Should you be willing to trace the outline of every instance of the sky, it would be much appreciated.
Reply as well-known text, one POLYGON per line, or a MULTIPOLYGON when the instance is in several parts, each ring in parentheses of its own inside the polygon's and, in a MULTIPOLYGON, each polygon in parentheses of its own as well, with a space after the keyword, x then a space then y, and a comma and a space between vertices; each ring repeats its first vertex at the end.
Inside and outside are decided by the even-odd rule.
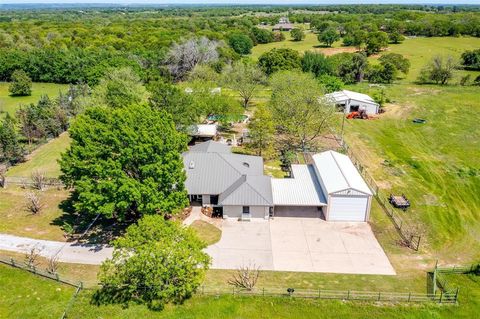
POLYGON ((285 5, 304 4, 347 4, 382 3, 423 4, 480 4, 480 0, 232 0, 152 0, 73 0, 0 0, 0 4, 15 3, 96 3, 107 3, 130 4, 231 4, 235 5, 242 4, 281 4, 285 5))

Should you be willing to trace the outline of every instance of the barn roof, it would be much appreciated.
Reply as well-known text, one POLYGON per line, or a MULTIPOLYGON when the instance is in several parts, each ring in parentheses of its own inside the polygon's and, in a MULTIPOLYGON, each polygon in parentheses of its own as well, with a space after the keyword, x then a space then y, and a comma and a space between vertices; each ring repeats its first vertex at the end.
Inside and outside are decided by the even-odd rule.
POLYGON ((326 97, 333 100, 337 103, 342 103, 348 100, 353 100, 360 101, 365 103, 369 103, 377 105, 379 103, 377 103, 369 96, 365 94, 351 91, 347 90, 341 90, 343 91, 338 91, 328 94, 326 94, 326 97))
POLYGON ((316 172, 327 194, 339 192, 345 190, 355 190, 368 195, 372 195, 372 193, 368 186, 348 156, 334 151, 326 151, 312 156, 316 168, 316 172))

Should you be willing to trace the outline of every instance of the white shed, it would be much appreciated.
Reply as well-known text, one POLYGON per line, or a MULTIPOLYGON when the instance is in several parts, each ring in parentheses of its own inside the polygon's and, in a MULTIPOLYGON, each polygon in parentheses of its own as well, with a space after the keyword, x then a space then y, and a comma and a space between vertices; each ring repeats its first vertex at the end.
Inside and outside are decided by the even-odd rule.
POLYGON ((360 93, 347 90, 340 91, 334 92, 326 95, 327 98, 331 100, 337 105, 344 107, 345 113, 349 113, 354 111, 365 110, 367 114, 377 114, 379 111, 379 104, 374 101, 371 97, 365 94, 360 93))
POLYGON ((332 151, 329 151, 313 155, 314 166, 324 193, 327 198, 327 205, 324 209, 324 216, 327 221, 368 221, 370 211, 372 196, 373 194, 351 161, 348 156, 332 151))

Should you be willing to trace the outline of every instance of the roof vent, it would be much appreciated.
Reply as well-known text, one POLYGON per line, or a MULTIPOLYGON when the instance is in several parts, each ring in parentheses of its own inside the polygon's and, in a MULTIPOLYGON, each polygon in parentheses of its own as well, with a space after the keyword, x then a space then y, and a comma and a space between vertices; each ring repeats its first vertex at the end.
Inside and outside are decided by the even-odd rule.
POLYGON ((195 165, 195 163, 192 159, 192 161, 190 161, 189 165, 189 169, 194 169, 195 165))
POLYGON ((241 163, 244 164, 242 165, 248 168, 250 167, 249 163, 245 162, 241 163))

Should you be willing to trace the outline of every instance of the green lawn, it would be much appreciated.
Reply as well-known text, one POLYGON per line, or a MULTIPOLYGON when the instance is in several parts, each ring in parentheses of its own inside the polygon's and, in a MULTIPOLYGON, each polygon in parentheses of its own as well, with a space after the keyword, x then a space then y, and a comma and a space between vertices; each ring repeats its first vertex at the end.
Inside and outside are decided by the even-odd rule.
POLYGON ((219 241, 221 237, 221 230, 215 226, 211 224, 204 221, 198 220, 194 221, 190 227, 194 229, 200 239, 204 241, 207 245, 211 245, 219 241))
POLYGON ((28 272, 0 264, 0 318, 60 318, 74 291, 74 288, 69 286, 60 284, 54 281, 36 276, 28 272))
MULTIPOLYGON (((404 80, 404 82, 411 82, 415 81, 419 74, 422 67, 430 61, 435 55, 446 56, 450 55, 459 60, 461 55, 466 50, 471 50, 480 48, 480 38, 466 37, 444 37, 434 38, 420 38, 406 39, 403 43, 395 45, 391 45, 387 53, 392 52, 401 54, 410 60, 411 64, 410 72, 404 80)), ((453 82, 458 82, 459 75, 467 73, 463 71, 458 71, 456 77, 453 82)), ((474 80, 474 75, 480 74, 480 72, 469 72, 474 80)))
POLYGON ((0 233, 6 233, 14 235, 23 236, 40 239, 64 241, 64 234, 59 225, 55 225, 55 220, 64 214, 62 210, 59 206, 64 200, 68 198, 69 191, 52 188, 38 194, 43 205, 42 211, 36 215, 32 215, 26 208, 26 194, 31 191, 12 184, 5 189, 0 188, 0 221, 0 233))
POLYGON ((9 83, 5 82, 0 82, 0 116, 2 116, 2 113, 7 112, 13 115, 18 108, 22 104, 36 103, 42 95, 47 95, 52 98, 57 97, 60 91, 66 91, 68 87, 67 85, 48 83, 33 83, 32 88, 32 95, 24 97, 14 97, 10 96, 8 91, 9 83))
POLYGON ((58 162, 57 162, 60 158, 61 153, 65 151, 70 145, 70 138, 68 133, 63 133, 58 138, 50 140, 49 142, 39 147, 27 156, 27 161, 10 168, 7 173, 7 176, 30 177, 33 172, 37 170, 44 172, 49 177, 58 177, 60 173, 60 168, 58 162))
MULTIPOLYGON (((475 87, 445 86, 421 86, 393 85, 386 89, 387 95, 392 99, 392 103, 386 107, 387 112, 378 119, 366 121, 354 120, 346 121, 346 139, 386 192, 403 193, 412 201, 412 208, 406 213, 402 213, 406 219, 417 225, 425 234, 422 244, 423 250, 431 253, 433 258, 437 257, 444 261, 463 263, 480 257, 480 168, 480 130, 476 129, 480 120, 480 90, 475 87), (427 119, 427 124, 413 124, 412 119, 417 117, 427 119)), ((367 85, 351 86, 352 89, 368 92, 367 85)))
POLYGON ((300 41, 293 41, 290 36, 290 32, 282 32, 285 34, 286 40, 279 42, 275 42, 264 44, 259 44, 255 46, 252 50, 251 57, 256 60, 263 53, 269 51, 274 48, 288 48, 296 50, 300 52, 311 50, 323 52, 327 55, 338 53, 344 51, 355 51, 355 48, 351 47, 341 47, 342 42, 338 41, 333 44, 332 48, 326 48, 319 42, 317 38, 317 34, 313 33, 309 31, 306 31, 306 36, 304 40, 300 41))

